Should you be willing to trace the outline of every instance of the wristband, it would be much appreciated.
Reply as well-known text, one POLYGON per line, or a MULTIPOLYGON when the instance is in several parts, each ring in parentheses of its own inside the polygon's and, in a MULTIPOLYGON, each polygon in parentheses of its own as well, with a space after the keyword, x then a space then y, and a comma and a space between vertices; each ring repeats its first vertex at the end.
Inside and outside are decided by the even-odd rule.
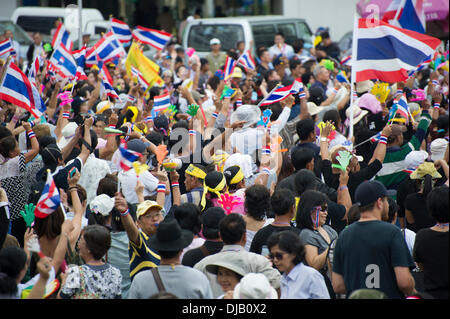
POLYGON ((159 193, 163 192, 161 193, 165 193, 166 189, 166 185, 164 184, 158 184, 157 188, 157 192, 159 193))
POLYGON ((33 130, 31 130, 27 132, 27 135, 30 140, 33 138, 36 138, 36 136, 33 130))
POLYGON ((440 84, 438 80, 432 80, 432 84, 439 86, 440 84))
POLYGON ((189 130, 189 135, 192 136, 196 136, 196 131, 194 130, 189 130))
POLYGON ((434 103, 433 107, 436 109, 439 109, 440 107, 440 103, 436 103, 438 102, 434 103))
POLYGON ((300 92, 298 95, 299 99, 303 99, 306 98, 306 92, 302 91, 304 92, 300 92))
POLYGON ((115 129, 116 127, 117 126, 113 124, 109 124, 108 127, 111 128, 115 129))
POLYGON ((214 112, 213 114, 212 112, 212 117, 217 119, 218 115, 218 113, 214 112))
POLYGON ((387 137, 385 135, 381 135, 379 141, 379 143, 387 145, 387 137))
POLYGON ((131 95, 130 95, 128 95, 127 100, 132 103, 137 99, 133 96, 131 95))
POLYGON ((269 175, 270 175, 270 169, 268 167, 264 167, 263 169, 262 167, 261 173, 263 173, 269 175))
POLYGON ((152 116, 147 116, 145 119, 145 121, 146 123, 150 122, 154 121, 153 120, 152 116))
POLYGON ((339 185, 338 190, 341 191, 349 188, 345 185, 341 186, 340 187, 339 185))
POLYGON ((69 119, 70 115, 71 114, 67 112, 63 112, 62 114, 62 118, 67 119, 69 119))
POLYGON ((397 90, 396 94, 398 95, 402 95, 403 94, 403 90, 397 90))
POLYGON ((332 94, 336 94, 335 95, 339 92, 338 91, 335 87, 332 92, 332 94))
POLYGON ((236 107, 238 107, 242 106, 242 99, 238 99, 237 101, 236 99, 236 107))
POLYGON ((36 124, 35 123, 35 122, 30 120, 29 122, 32 129, 36 124))
POLYGON ((129 213, 129 209, 127 209, 123 212, 120 212, 120 215, 123 217, 127 216, 129 213))
POLYGON ((179 187, 179 183, 178 182, 174 182, 170 185, 173 187, 179 187))

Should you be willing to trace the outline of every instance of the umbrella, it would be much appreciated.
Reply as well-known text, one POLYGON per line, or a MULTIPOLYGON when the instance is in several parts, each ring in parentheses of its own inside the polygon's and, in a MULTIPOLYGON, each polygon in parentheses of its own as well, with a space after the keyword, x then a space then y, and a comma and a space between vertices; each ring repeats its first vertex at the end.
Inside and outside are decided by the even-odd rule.
MULTIPOLYGON (((448 0, 424 0, 424 6, 426 21, 430 21, 441 20, 447 19, 449 12, 449 4, 448 0)), ((357 4, 357 11, 359 15, 363 18, 367 17, 369 14, 373 13, 370 7, 366 13, 367 6, 372 5, 378 6, 379 10, 380 18, 383 16, 392 0, 360 0, 357 4)))

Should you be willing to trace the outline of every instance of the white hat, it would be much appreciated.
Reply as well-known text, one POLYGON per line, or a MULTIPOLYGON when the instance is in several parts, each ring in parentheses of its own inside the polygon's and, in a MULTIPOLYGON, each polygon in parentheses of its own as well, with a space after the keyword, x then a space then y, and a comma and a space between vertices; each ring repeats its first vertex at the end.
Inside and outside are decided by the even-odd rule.
POLYGON ((276 291, 270 284, 266 276, 260 273, 250 273, 245 275, 235 287, 233 293, 233 299, 278 299, 278 295, 276 291))
POLYGON ((90 203, 90 208, 94 213, 98 213, 105 217, 109 215, 114 206, 114 198, 112 198, 105 194, 103 194, 96 196, 90 203))
POLYGON ((241 106, 231 114, 230 119, 230 124, 232 124, 239 121, 246 121, 246 122, 243 127, 245 128, 257 123, 260 119, 261 115, 261 111, 259 107, 255 105, 252 105, 246 104, 241 106))
POLYGON ((357 82, 356 85, 356 92, 358 93, 362 93, 369 92, 372 88, 374 85, 374 83, 370 80, 365 80, 367 81, 357 82))
POLYGON ((448 143, 446 139, 442 138, 438 138, 434 140, 433 140, 430 145, 431 159, 433 161, 440 160, 444 158, 448 143))
POLYGON ((429 155, 426 151, 421 150, 419 151, 413 151, 409 153, 408 154, 405 158, 404 162, 406 167, 404 168, 413 171, 419 166, 423 163, 425 162, 429 155))
POLYGON ((101 114, 106 110, 111 108, 111 104, 113 104, 107 100, 106 100, 98 103, 96 107, 96 114, 101 114))
POLYGON ((308 113, 312 116, 313 116, 319 113, 322 109, 319 107, 313 102, 307 102, 308 113))
POLYGON ((358 105, 354 104, 352 105, 346 109, 345 113, 347 118, 346 123, 350 121, 350 116, 352 108, 353 108, 353 124, 355 124, 359 122, 363 117, 369 113, 370 112, 366 110, 362 110, 358 105))
POLYGON ((210 40, 210 45, 221 44, 221 42, 218 38, 214 38, 210 40))
POLYGON ((62 130, 61 132, 62 136, 57 142, 57 146, 62 150, 70 141, 75 135, 76 130, 78 126, 75 122, 69 122, 62 130))

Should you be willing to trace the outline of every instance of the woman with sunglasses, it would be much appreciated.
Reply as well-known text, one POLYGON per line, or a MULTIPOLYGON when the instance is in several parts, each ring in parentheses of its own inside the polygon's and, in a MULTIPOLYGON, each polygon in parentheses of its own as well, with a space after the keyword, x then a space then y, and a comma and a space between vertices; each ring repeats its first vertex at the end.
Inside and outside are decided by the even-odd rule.
POLYGON ((267 243, 270 251, 269 257, 277 268, 282 274, 280 285, 281 292, 280 299, 331 299, 323 277, 318 271, 311 267, 305 265, 305 247, 297 234, 288 230, 274 233, 270 236, 267 243))
POLYGON ((301 228, 300 238, 305 246, 305 258, 307 265, 317 270, 322 274, 327 285, 330 296, 334 299, 335 295, 331 283, 330 276, 328 272, 331 271, 331 267, 329 254, 332 243, 337 239, 338 235, 334 229, 328 225, 325 225, 328 213, 327 196, 319 191, 309 190, 303 193, 299 202, 297 214, 297 227, 301 228))

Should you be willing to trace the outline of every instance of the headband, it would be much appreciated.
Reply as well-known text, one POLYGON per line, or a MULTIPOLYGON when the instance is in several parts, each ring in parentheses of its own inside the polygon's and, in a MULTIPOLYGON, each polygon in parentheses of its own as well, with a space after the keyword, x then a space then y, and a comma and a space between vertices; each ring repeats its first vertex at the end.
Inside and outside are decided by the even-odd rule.
POLYGON ((209 192, 216 194, 220 199, 221 194, 220 193, 221 189, 222 191, 226 186, 226 180, 222 173, 222 179, 219 183, 215 188, 212 188, 206 185, 205 180, 203 183, 203 187, 204 187, 201 203, 202 210, 205 208, 206 204, 206 193, 209 192))
POLYGON ((204 171, 197 167, 192 164, 190 164, 186 170, 185 173, 194 177, 201 178, 203 181, 207 174, 204 171))
POLYGON ((108 104, 104 104, 106 105, 104 106, 99 110, 95 113, 97 114, 102 114, 105 110, 110 109, 111 106, 110 103, 106 103, 108 104))
POLYGON ((231 179, 230 183, 231 185, 236 184, 243 180, 244 178, 243 172, 241 168, 239 166, 239 169, 235 176, 231 179))

